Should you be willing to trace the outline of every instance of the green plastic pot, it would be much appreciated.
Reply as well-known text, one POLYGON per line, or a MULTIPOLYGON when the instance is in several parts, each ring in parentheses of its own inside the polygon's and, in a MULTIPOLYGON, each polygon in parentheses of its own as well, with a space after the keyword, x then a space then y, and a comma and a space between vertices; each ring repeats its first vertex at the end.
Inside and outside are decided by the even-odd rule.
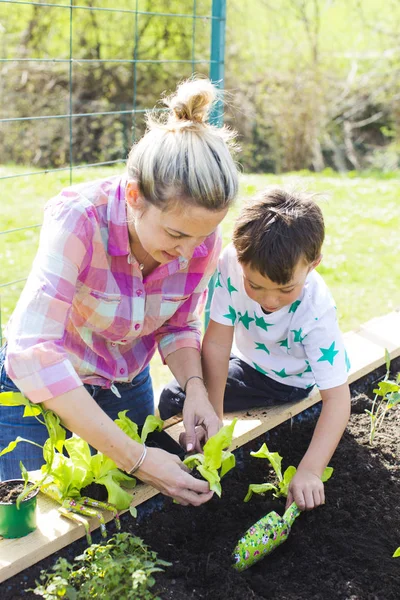
MULTIPOLYGON (((0 536, 7 538, 20 538, 30 533, 35 530, 37 526, 36 521, 36 517, 37 495, 40 489, 36 489, 33 493, 34 495, 28 499, 23 500, 17 509, 16 502, 0 502, 0 536)), ((3 483, 11 484, 24 484, 24 480, 9 480, 0 483, 0 487, 3 483)))

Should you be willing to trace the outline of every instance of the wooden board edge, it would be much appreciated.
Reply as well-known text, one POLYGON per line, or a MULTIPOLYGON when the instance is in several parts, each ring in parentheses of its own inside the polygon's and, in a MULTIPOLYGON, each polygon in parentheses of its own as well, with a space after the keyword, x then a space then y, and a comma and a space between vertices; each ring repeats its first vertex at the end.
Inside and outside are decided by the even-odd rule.
MULTIPOLYGON (((248 421, 258 421, 258 424, 252 427, 247 431, 234 437, 231 449, 235 450, 251 440, 274 428, 320 401, 320 394, 316 392, 299 402, 266 409, 248 411, 248 421)), ((85 535, 83 525, 74 524, 65 534, 50 541, 40 548, 36 548, 17 561, 0 567, 0 583, 4 581, 53 553, 61 549, 85 535)), ((353 383, 368 373, 383 365, 385 361, 384 355, 385 341, 380 339, 377 343, 378 337, 374 335, 374 339, 364 334, 366 330, 359 328, 355 333, 383 347, 382 357, 364 365, 354 372, 349 374, 349 383, 353 383)), ((140 484, 133 490, 131 506, 138 506, 152 497, 156 496, 159 492, 147 484, 140 484)), ((170 434, 177 439, 183 427, 182 417, 178 415, 165 423, 170 434)), ((244 421, 247 417, 243 418, 243 413, 230 413, 224 421, 229 423, 236 415, 244 421)), ((390 350, 391 360, 400 355, 400 346, 390 350)), ((96 530, 99 526, 98 520, 90 519, 90 531, 96 530)), ((109 522, 113 517, 109 514, 104 514, 105 521, 109 522)), ((122 515, 128 511, 121 511, 122 515)))

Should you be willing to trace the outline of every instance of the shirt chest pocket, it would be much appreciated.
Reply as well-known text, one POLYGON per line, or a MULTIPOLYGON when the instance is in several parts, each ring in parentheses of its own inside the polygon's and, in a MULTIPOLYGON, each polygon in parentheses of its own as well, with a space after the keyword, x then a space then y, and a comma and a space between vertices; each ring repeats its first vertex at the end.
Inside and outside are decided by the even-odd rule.
POLYGON ((84 320, 84 325, 97 332, 103 331, 109 329, 114 321, 121 311, 122 295, 120 294, 103 292, 95 290, 90 290, 90 292, 83 295, 79 298, 79 304, 77 309, 80 315, 84 320))
POLYGON ((185 296, 169 295, 164 294, 161 299, 160 312, 160 317, 163 322, 167 320, 172 317, 181 305, 189 298, 190 298, 190 294, 185 296))

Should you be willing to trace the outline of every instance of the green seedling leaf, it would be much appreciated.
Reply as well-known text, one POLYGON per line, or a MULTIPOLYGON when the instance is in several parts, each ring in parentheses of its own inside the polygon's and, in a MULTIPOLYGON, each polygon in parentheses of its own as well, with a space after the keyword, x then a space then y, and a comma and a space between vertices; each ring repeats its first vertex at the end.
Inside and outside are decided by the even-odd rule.
POLYGON ((205 465, 211 470, 220 468, 222 461, 222 453, 231 444, 234 428, 238 418, 234 418, 231 424, 223 426, 218 432, 207 441, 203 448, 205 459, 205 465))
POLYGON ((277 495, 278 497, 281 496, 287 497, 288 493, 288 488, 290 484, 291 481, 296 473, 297 469, 293 466, 289 466, 285 471, 283 475, 283 478, 279 485, 279 491, 277 495))
POLYGON ((48 482, 53 482, 57 487, 62 499, 69 497, 75 498, 80 496, 80 490, 87 485, 93 482, 93 476, 84 465, 77 465, 69 458, 61 454, 55 454, 54 461, 51 470, 48 482))
POLYGON ((378 396, 383 397, 392 392, 397 392, 399 391, 399 387, 397 383, 390 381, 382 381, 378 383, 378 388, 373 390, 374 394, 378 396))
POLYGON ((217 469, 206 468, 202 465, 199 465, 197 468, 200 473, 206 481, 208 481, 210 489, 214 492, 220 497, 221 497, 222 490, 220 482, 220 476, 217 469))
POLYGON ((253 494, 254 493, 259 494, 263 494, 271 490, 278 492, 278 488, 272 484, 268 483, 263 483, 265 484, 250 484, 248 490, 248 491, 244 499, 244 502, 248 502, 251 498, 253 494))
POLYGON ((126 416, 127 410, 118 412, 118 417, 115 422, 131 439, 139 443, 143 443, 138 433, 138 428, 137 424, 133 422, 130 418, 126 416))
POLYGON ((31 404, 29 404, 25 406, 24 410, 23 417, 33 417, 37 416, 42 413, 42 410, 37 405, 31 404))
POLYGON ((18 444, 19 443, 22 441, 28 441, 23 438, 19 436, 18 436, 15 440, 11 441, 6 448, 5 448, 0 452, 0 456, 2 456, 8 453, 13 451, 18 444))
POLYGON ((388 373, 390 370, 390 366, 391 360, 389 352, 387 348, 385 348, 385 359, 386 369, 388 373))
POLYGON ((143 426, 141 434, 141 442, 145 443, 148 435, 154 431, 162 431, 163 427, 163 420, 159 418, 154 415, 148 415, 143 426))
POLYGON ((130 506, 129 511, 132 516, 136 519, 137 517, 137 511, 138 513, 136 506, 130 506))
POLYGON ((19 467, 20 465, 21 475, 25 483, 25 487, 28 483, 29 479, 29 474, 27 470, 23 464, 20 460, 19 467))
POLYGON ((201 464, 204 464, 205 458, 203 454, 199 453, 188 456, 188 457, 185 458, 183 462, 189 469, 193 469, 197 466, 201 464))
POLYGON ((397 390, 397 392, 393 392, 389 394, 388 395, 388 401, 387 408, 390 409, 392 408, 400 402, 400 394, 397 390))
MULTIPOLYGON (((277 453, 273 453, 269 451, 267 445, 264 443, 258 452, 251 452, 251 455, 257 458, 266 458, 271 464, 275 472, 278 479, 278 486, 269 483, 263 484, 253 484, 249 486, 248 492, 244 500, 246 502, 250 499, 253 493, 265 493, 266 491, 273 490, 275 491, 274 496, 278 498, 281 496, 287 497, 290 484, 297 471, 296 467, 292 466, 289 466, 282 476, 281 467, 282 457, 277 453)), ((324 482, 327 481, 331 476, 334 468, 328 467, 324 471, 320 481, 324 482)))
POLYGON ((335 470, 331 467, 326 467, 323 472, 321 479, 322 482, 324 483, 330 479, 333 473, 333 470, 335 470))
POLYGON ((117 508, 117 510, 123 510, 128 509, 132 501, 132 497, 131 494, 122 488, 120 484, 127 480, 131 481, 133 479, 118 469, 113 469, 101 478, 96 479, 96 483, 104 485, 107 489, 108 495, 108 502, 117 508))
POLYGON ((236 460, 234 454, 226 450, 223 454, 222 458, 220 474, 220 478, 221 478, 233 468, 234 468, 236 464, 236 460))
POLYGON ((91 458, 92 458, 89 444, 81 438, 75 435, 74 435, 64 441, 64 445, 70 457, 74 464, 88 470, 91 468, 91 458))
POLYGON ((400 557, 400 547, 398 547, 395 552, 394 551, 393 557, 400 557))
POLYGON ((66 432, 65 428, 61 425, 59 417, 54 412, 50 410, 46 410, 43 414, 45 422, 49 435, 51 442, 58 451, 60 453, 62 453, 65 439, 66 439, 66 432))
POLYGON ((14 392, 2 392, 0 395, 0 404, 6 406, 25 406, 29 404, 29 400, 20 393, 14 392))
POLYGON ((237 419, 235 418, 232 423, 221 428, 218 433, 211 437, 204 446, 204 454, 199 453, 194 455, 190 455, 183 461, 185 465, 192 469, 196 467, 202 476, 209 482, 210 487, 220 498, 221 492, 220 478, 235 466, 235 458, 233 454, 225 449, 231 444, 234 429, 237 419))
POLYGON ((264 458, 268 459, 277 476, 280 482, 282 478, 281 466, 282 458, 279 454, 275 452, 271 453, 268 448, 265 442, 257 452, 250 452, 251 456, 258 458, 264 458))

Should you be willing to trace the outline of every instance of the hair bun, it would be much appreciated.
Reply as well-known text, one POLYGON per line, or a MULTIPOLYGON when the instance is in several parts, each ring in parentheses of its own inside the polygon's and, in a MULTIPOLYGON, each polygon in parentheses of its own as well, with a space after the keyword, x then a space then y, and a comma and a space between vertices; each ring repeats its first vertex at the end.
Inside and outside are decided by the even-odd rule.
POLYGON ((212 105, 216 98, 217 92, 215 87, 209 79, 193 79, 181 83, 178 87, 176 93, 165 99, 165 104, 169 107, 170 111, 169 122, 188 122, 202 124, 206 123, 212 105))

